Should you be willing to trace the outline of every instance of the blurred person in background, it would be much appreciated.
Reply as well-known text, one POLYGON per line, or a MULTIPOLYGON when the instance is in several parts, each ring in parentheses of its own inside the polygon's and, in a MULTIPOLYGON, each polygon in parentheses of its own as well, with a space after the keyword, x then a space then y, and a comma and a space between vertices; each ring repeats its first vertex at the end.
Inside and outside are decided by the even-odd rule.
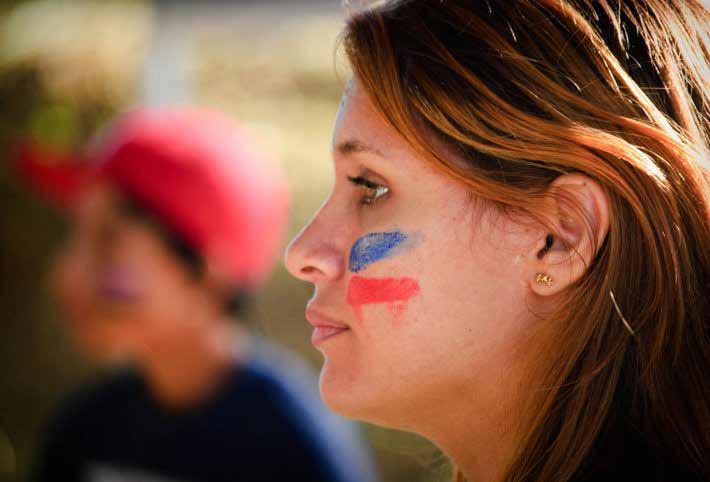
POLYGON ((135 110, 120 117, 88 149, 88 161, 80 166, 38 162, 44 154, 35 148, 23 151, 20 166, 38 188, 70 210, 72 231, 56 258, 50 279, 52 287, 67 317, 66 328, 79 349, 96 362, 118 367, 111 375, 69 397, 53 419, 34 471, 35 481, 256 481, 297 480, 358 482, 376 480, 368 455, 352 428, 333 418, 308 389, 311 378, 297 359, 252 337, 235 323, 249 295, 260 287, 269 274, 288 218, 288 192, 282 172, 254 147, 246 133, 227 117, 205 110, 168 108, 135 110))
POLYGON ((285 263, 293 275, 315 286, 305 316, 314 327, 313 342, 325 357, 320 391, 327 404, 343 415, 424 435, 439 446, 457 464, 456 481, 710 481, 710 11, 697 0, 430 0, 382 1, 352 13, 346 24, 342 45, 355 75, 343 98, 332 138, 335 178, 331 195, 289 247, 285 263))

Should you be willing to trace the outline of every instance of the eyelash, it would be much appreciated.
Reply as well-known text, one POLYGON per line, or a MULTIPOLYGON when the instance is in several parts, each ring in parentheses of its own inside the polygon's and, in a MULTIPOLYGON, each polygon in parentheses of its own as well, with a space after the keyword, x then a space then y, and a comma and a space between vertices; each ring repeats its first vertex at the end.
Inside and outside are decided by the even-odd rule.
POLYGON ((379 201, 381 197, 389 193, 389 188, 373 182, 361 176, 354 177, 348 176, 348 180, 353 184, 359 187, 363 190, 363 196, 360 201, 360 205, 371 205, 379 201))

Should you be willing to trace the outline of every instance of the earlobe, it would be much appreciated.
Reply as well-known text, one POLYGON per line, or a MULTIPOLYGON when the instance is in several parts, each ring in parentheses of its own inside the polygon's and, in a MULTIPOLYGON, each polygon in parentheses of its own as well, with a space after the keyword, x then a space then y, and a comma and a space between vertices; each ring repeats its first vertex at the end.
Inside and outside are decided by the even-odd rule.
POLYGON ((557 178, 550 186, 547 194, 550 199, 549 212, 545 213, 549 223, 549 231, 534 247, 536 255, 530 281, 531 291, 543 296, 558 293, 577 281, 585 274, 602 245, 609 229, 608 200, 604 191, 598 183, 589 177, 577 174, 566 174, 557 178))

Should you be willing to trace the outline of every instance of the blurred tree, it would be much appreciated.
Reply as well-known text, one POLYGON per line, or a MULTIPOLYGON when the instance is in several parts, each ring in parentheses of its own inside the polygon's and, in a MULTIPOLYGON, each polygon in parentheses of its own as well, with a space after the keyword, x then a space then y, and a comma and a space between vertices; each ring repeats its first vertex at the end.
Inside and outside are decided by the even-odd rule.
MULTIPOLYGON (((0 357, 0 480, 24 479, 38 435, 47 415, 67 389, 87 373, 87 368, 68 346, 55 319, 56 313, 45 290, 44 275, 49 259, 63 232, 63 219, 20 186, 11 165, 17 141, 28 138, 37 139, 58 148, 73 149, 83 144, 92 132, 131 98, 130 59, 121 61, 119 48, 100 48, 113 42, 131 47, 136 32, 128 34, 123 43, 116 38, 116 29, 105 29, 118 5, 104 5, 102 13, 93 12, 76 5, 58 9, 57 2, 3 2, 0 13, 0 175, 0 311, 3 315, 0 324, 0 339, 5 341, 0 357), (92 21, 94 28, 76 29, 79 24, 92 21), (108 21, 101 25, 94 22, 98 17, 108 21), (104 27, 104 35, 96 32, 104 27)), ((138 4, 128 4, 127 12, 137 16, 137 8, 148 11, 138 4)), ((133 20, 129 15, 122 17, 124 22, 133 20)))

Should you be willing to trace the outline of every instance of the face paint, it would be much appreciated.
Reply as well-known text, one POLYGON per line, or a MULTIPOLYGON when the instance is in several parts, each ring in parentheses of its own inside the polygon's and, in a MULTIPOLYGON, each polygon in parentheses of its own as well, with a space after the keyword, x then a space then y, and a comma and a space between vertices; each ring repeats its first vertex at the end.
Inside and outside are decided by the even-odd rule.
POLYGON ((390 303, 395 312, 401 311, 405 302, 420 292, 420 288, 418 282, 411 278, 365 278, 358 276, 354 276, 350 281, 348 290, 347 301, 353 308, 358 319, 362 323, 362 306, 366 304, 379 303, 390 303))
POLYGON ((418 240, 416 237, 412 238, 397 230, 398 231, 386 232, 370 233, 358 239, 354 244, 350 252, 349 263, 349 270, 353 272, 358 272, 375 262, 398 253, 405 249, 414 246, 418 240))

